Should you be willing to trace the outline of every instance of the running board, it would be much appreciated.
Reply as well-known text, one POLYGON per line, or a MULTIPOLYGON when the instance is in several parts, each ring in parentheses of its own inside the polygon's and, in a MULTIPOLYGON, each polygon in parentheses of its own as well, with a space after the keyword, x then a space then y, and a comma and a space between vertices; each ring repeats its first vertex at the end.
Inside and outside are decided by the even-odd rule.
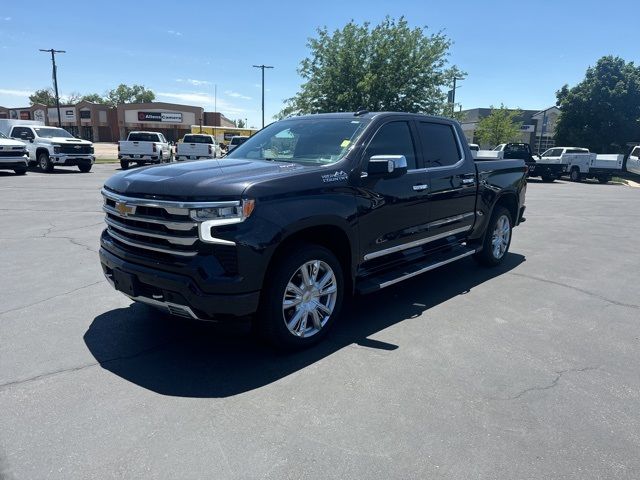
POLYGON ((356 284, 356 292, 359 294, 366 294, 374 292, 424 273, 474 254, 476 250, 468 247, 460 245, 444 253, 439 254, 422 261, 408 265, 404 265, 394 270, 372 277, 364 279, 356 284))

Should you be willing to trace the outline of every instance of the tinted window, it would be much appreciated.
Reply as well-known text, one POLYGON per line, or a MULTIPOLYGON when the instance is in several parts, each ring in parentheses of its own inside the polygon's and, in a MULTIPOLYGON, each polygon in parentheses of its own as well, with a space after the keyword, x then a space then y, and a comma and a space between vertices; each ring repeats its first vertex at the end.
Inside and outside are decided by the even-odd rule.
POLYGON ((185 135, 183 141, 185 143, 194 143, 211 144, 213 143, 212 138, 211 136, 205 135, 185 135))
POLYGON ((640 147, 636 147, 633 151, 631 155, 636 157, 640 156, 640 147))
POLYGON ((415 147, 408 122, 399 121, 385 124, 375 133, 366 150, 365 157, 367 160, 371 157, 377 155, 404 155, 407 161, 407 165, 409 170, 417 168, 416 163, 415 147))
POLYGON ((65 138, 74 138, 72 134, 71 134, 66 130, 61 128, 49 127, 37 127, 33 129, 39 137, 46 138, 60 137, 65 138))
POLYGON ((22 127, 14 127, 12 131, 12 137, 16 138, 25 139, 33 139, 35 138, 33 133, 30 128, 22 127))
POLYGON ((568 149, 564 152, 567 153, 589 153, 589 150, 587 149, 581 149, 575 148, 577 149, 568 149))
POLYGON ((128 137, 128 141, 136 141, 151 142, 155 142, 159 141, 159 136, 157 133, 137 132, 135 133, 131 132, 128 137))
POLYGON ((418 129, 424 151, 426 167, 448 166, 457 163, 461 158, 461 156, 456 138, 453 129, 450 125, 424 122, 419 122, 418 129))
POLYGON ((247 139, 247 137, 232 137, 231 141, 230 142, 231 145, 240 145, 246 141, 247 139))

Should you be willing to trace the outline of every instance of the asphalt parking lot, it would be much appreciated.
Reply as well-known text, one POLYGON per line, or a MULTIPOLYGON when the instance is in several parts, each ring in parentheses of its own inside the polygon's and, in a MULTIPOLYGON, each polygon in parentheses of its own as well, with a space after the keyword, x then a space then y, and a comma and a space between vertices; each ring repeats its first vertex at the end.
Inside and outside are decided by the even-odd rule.
POLYGON ((378 295, 353 299, 329 340, 314 349, 293 355, 277 354, 253 340, 246 325, 188 324, 132 303, 109 287, 102 275, 97 255, 99 233, 103 227, 99 187, 117 166, 96 165, 90 175, 60 168, 52 175, 30 172, 24 177, 0 174, 0 479, 210 478, 221 479, 349 478, 546 479, 640 479, 640 189, 614 185, 530 182, 527 198, 527 221, 515 231, 510 255, 499 269, 485 270, 469 259, 389 288, 378 295))

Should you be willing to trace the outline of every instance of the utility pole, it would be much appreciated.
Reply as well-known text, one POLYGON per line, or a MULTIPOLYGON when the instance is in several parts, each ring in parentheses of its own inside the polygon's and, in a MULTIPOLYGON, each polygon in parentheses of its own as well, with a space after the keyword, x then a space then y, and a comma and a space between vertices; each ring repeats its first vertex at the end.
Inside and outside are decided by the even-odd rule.
POLYGON ((57 80, 57 69, 55 61, 55 53, 65 53, 67 52, 62 50, 48 49, 38 49, 42 52, 48 52, 51 54, 52 66, 52 74, 54 86, 55 93, 56 105, 58 117, 58 126, 62 128, 61 121, 61 114, 60 109, 59 94, 57 80))
POLYGON ((259 68, 261 69, 262 77, 262 128, 264 128, 264 102, 265 94, 264 96, 265 90, 265 74, 264 72, 266 68, 271 69, 275 67, 271 66, 268 66, 263 64, 261 65, 253 65, 254 68, 259 68))
POLYGON ((455 101, 456 89, 461 87, 457 87, 457 81, 458 79, 462 80, 464 78, 460 77, 455 77, 454 75, 453 80, 453 89, 448 91, 448 101, 451 105, 451 109, 452 115, 455 111, 455 101))

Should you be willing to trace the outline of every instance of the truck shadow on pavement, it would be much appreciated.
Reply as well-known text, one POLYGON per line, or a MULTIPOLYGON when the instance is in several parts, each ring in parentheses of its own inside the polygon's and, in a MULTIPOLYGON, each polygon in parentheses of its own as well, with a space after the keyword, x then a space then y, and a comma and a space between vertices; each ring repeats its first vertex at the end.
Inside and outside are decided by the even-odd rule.
POLYGON ((433 307, 447 301, 515 268, 526 260, 522 255, 510 253, 500 266, 490 269, 479 267, 470 259, 461 261, 388 288, 378 294, 355 298, 346 302, 341 319, 327 338, 317 346, 301 352, 285 354, 277 352, 259 342, 250 332, 250 321, 215 323, 192 322, 174 318, 145 306, 136 304, 104 313, 95 318, 83 338, 87 347, 103 368, 139 386, 164 395, 183 397, 212 398, 228 397, 265 386, 304 368, 350 345, 393 351, 403 346, 388 344, 368 337, 404 320, 417 317, 433 307))

